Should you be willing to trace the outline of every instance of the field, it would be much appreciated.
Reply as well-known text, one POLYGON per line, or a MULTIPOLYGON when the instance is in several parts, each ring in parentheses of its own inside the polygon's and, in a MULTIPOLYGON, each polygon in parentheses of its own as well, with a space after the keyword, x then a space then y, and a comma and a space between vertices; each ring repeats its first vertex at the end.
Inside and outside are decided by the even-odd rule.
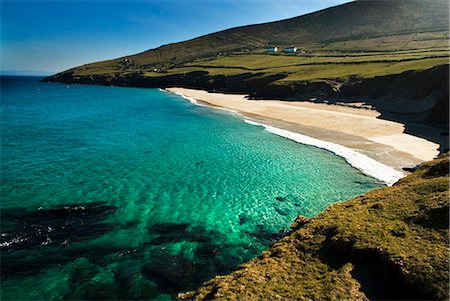
MULTIPOLYGON (((242 73, 261 73, 270 74, 285 73, 289 75, 280 81, 290 81, 324 79, 343 78, 353 76, 357 76, 365 78, 384 75, 401 73, 408 70, 424 70, 438 65, 447 64, 449 60, 449 50, 445 48, 436 49, 410 50, 409 51, 375 52, 345 52, 335 53, 326 51, 314 52, 298 55, 243 54, 217 58, 210 60, 200 60, 189 63, 181 67, 168 70, 169 75, 203 70, 212 75, 234 75, 242 73)), ((161 74, 150 71, 146 76, 157 76, 161 74)))
MULTIPOLYGON (((142 74, 147 77, 157 77, 169 75, 178 75, 196 71, 206 71, 210 75, 221 75, 228 76, 246 73, 261 74, 283 74, 287 75, 278 83, 294 81, 308 81, 332 79, 342 79, 353 77, 367 78, 392 74, 397 74, 410 70, 422 70, 449 63, 450 57, 448 32, 444 31, 403 34, 345 40, 319 44, 307 44, 302 47, 302 52, 293 54, 275 53, 266 53, 264 48, 256 48, 252 50, 242 49, 221 53, 216 53, 200 58, 193 58, 183 63, 176 63, 170 60, 159 63, 148 64, 143 54, 129 59, 124 58, 85 65, 74 69, 74 76, 142 74)), ((281 49, 287 45, 279 45, 281 49)))

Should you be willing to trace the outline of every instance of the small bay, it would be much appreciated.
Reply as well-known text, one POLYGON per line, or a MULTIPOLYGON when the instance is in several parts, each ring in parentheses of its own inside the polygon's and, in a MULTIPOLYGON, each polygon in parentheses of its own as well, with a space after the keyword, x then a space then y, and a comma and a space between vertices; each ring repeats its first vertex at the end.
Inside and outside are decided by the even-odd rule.
POLYGON ((179 96, 152 89, 42 83, 38 77, 2 77, 1 102, 1 204, 2 248, 1 299, 43 300, 80 299, 172 299, 178 292, 193 289, 213 276, 229 272, 245 261, 252 259, 278 239, 298 215, 313 217, 333 203, 347 199, 383 185, 380 181, 370 178, 330 152, 288 140, 246 123, 241 117, 219 110, 194 105, 179 96))

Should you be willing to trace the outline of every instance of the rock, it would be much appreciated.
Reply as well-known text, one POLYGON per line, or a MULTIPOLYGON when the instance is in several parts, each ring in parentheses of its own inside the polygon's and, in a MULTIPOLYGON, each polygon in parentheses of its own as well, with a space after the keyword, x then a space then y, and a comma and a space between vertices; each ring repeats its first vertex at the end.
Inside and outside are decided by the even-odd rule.
POLYGON ((371 206, 370 207, 370 208, 375 209, 382 209, 383 208, 382 204, 378 203, 376 203, 371 206))
POLYGON ((297 217, 294 222, 290 227, 293 231, 297 230, 301 228, 307 223, 308 223, 309 219, 303 216, 297 216, 297 217))
POLYGON ((192 287, 193 280, 199 272, 200 269, 198 265, 192 261, 180 255, 173 255, 168 252, 161 252, 158 254, 152 254, 152 260, 141 267, 141 272, 143 276, 148 278, 156 283, 160 291, 166 293, 175 293, 187 290, 192 287))
POLYGON ((287 212, 279 208, 275 208, 275 211, 279 214, 283 216, 287 216, 288 214, 287 212))
POLYGON ((213 231, 207 231, 204 227, 200 226, 190 226, 186 223, 182 224, 170 223, 162 223, 160 224, 156 224, 150 227, 149 230, 150 233, 161 234, 160 236, 152 240, 147 244, 159 245, 174 242, 184 241, 203 242, 208 242, 212 240, 211 236, 213 233, 213 231))
POLYGON ((148 231, 155 234, 164 234, 180 232, 185 232, 188 227, 189 227, 189 223, 172 223, 169 222, 165 223, 158 223, 151 225, 153 226, 148 227, 148 231))
POLYGON ((211 258, 217 255, 220 251, 220 250, 219 246, 211 244, 204 244, 200 246, 195 250, 195 255, 202 258, 211 258))
POLYGON ((409 172, 413 172, 417 170, 418 166, 413 166, 415 167, 403 167, 402 170, 409 172))
POLYGON ((195 165, 197 166, 201 165, 205 163, 204 161, 198 161, 200 162, 196 162, 195 165))
POLYGON ((241 215, 237 216, 239 217, 239 224, 241 225, 245 224, 248 220, 249 219, 245 216, 241 215))
POLYGON ((216 270, 218 274, 224 274, 229 273, 234 270, 242 263, 240 258, 237 257, 226 253, 221 256, 215 256, 213 260, 216 270))
POLYGON ((82 299, 89 300, 116 300, 117 298, 117 293, 116 288, 114 285, 93 281, 88 283, 85 287, 84 292, 84 298, 82 299))
POLYGON ((81 241, 97 237, 106 233, 116 228, 116 224, 98 222, 105 219, 115 212, 117 207, 105 205, 101 202, 93 202, 81 205, 75 204, 70 204, 48 209, 39 208, 33 212, 22 208, 17 208, 11 209, 7 208, 2 210, 2 231, 4 231, 0 238, 1 247, 9 252, 25 249, 34 248, 50 245, 65 245, 71 241, 81 241))
POLYGON ((97 265, 93 264, 88 260, 83 258, 82 258, 75 261, 73 267, 70 271, 69 274, 69 282, 71 287, 73 288, 79 285, 80 284, 88 282, 93 277, 97 274, 99 273, 99 269, 97 265))

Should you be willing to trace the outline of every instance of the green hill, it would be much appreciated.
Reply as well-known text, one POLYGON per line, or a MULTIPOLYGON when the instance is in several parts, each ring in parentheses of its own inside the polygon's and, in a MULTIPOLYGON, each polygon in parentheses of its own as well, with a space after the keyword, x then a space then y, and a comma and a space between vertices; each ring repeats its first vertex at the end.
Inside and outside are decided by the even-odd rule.
MULTIPOLYGON (((145 73, 152 76, 160 76, 171 69, 173 73, 182 73, 200 69, 190 66, 184 69, 178 69, 185 64, 201 59, 208 59, 245 53, 257 54, 263 52, 266 47, 276 45, 282 48, 293 45, 318 55, 338 51, 381 51, 404 50, 392 60, 410 56, 432 58, 445 56, 448 62, 448 32, 449 22, 448 17, 449 5, 446 0, 423 1, 419 0, 379 0, 377 1, 355 1, 302 16, 275 22, 239 27, 210 34, 187 41, 166 45, 137 54, 117 59, 84 65, 70 70, 62 74, 72 74, 72 77, 96 75, 118 75, 126 73, 145 73), (427 51, 417 52, 407 52, 411 50, 420 49, 427 51)), ((279 69, 265 71, 278 72, 287 65, 280 55, 280 60, 273 59, 271 67, 279 69)), ((221 62, 222 70, 213 69, 214 73, 226 74, 236 73, 237 69, 233 69, 221 62)), ((259 57, 245 57, 236 64, 243 68, 248 61, 262 59, 259 57)), ((444 62, 441 60, 426 64, 428 66, 444 62)), ((340 55, 330 61, 340 62, 340 55)), ((326 57, 319 57, 318 61, 327 61, 326 57)), ((367 61, 373 61, 372 57, 366 57, 367 61)), ((63 78, 61 74, 52 79, 63 78)), ((268 65, 263 63, 262 67, 267 69, 268 65)), ((411 67, 406 66, 401 70, 407 70, 411 67)), ((311 60, 316 62, 314 54, 311 60)), ((205 70, 211 71, 212 67, 205 70)))

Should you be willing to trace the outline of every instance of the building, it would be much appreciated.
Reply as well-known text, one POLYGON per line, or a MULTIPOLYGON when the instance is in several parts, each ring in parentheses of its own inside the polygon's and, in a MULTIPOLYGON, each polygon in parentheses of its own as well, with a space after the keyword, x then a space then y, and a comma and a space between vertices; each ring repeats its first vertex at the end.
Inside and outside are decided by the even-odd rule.
POLYGON ((298 48, 297 50, 297 47, 288 47, 283 50, 285 53, 293 53, 297 52, 298 48))
POLYGON ((276 47, 271 47, 266 49, 266 52, 278 52, 278 47, 274 46, 276 47))

